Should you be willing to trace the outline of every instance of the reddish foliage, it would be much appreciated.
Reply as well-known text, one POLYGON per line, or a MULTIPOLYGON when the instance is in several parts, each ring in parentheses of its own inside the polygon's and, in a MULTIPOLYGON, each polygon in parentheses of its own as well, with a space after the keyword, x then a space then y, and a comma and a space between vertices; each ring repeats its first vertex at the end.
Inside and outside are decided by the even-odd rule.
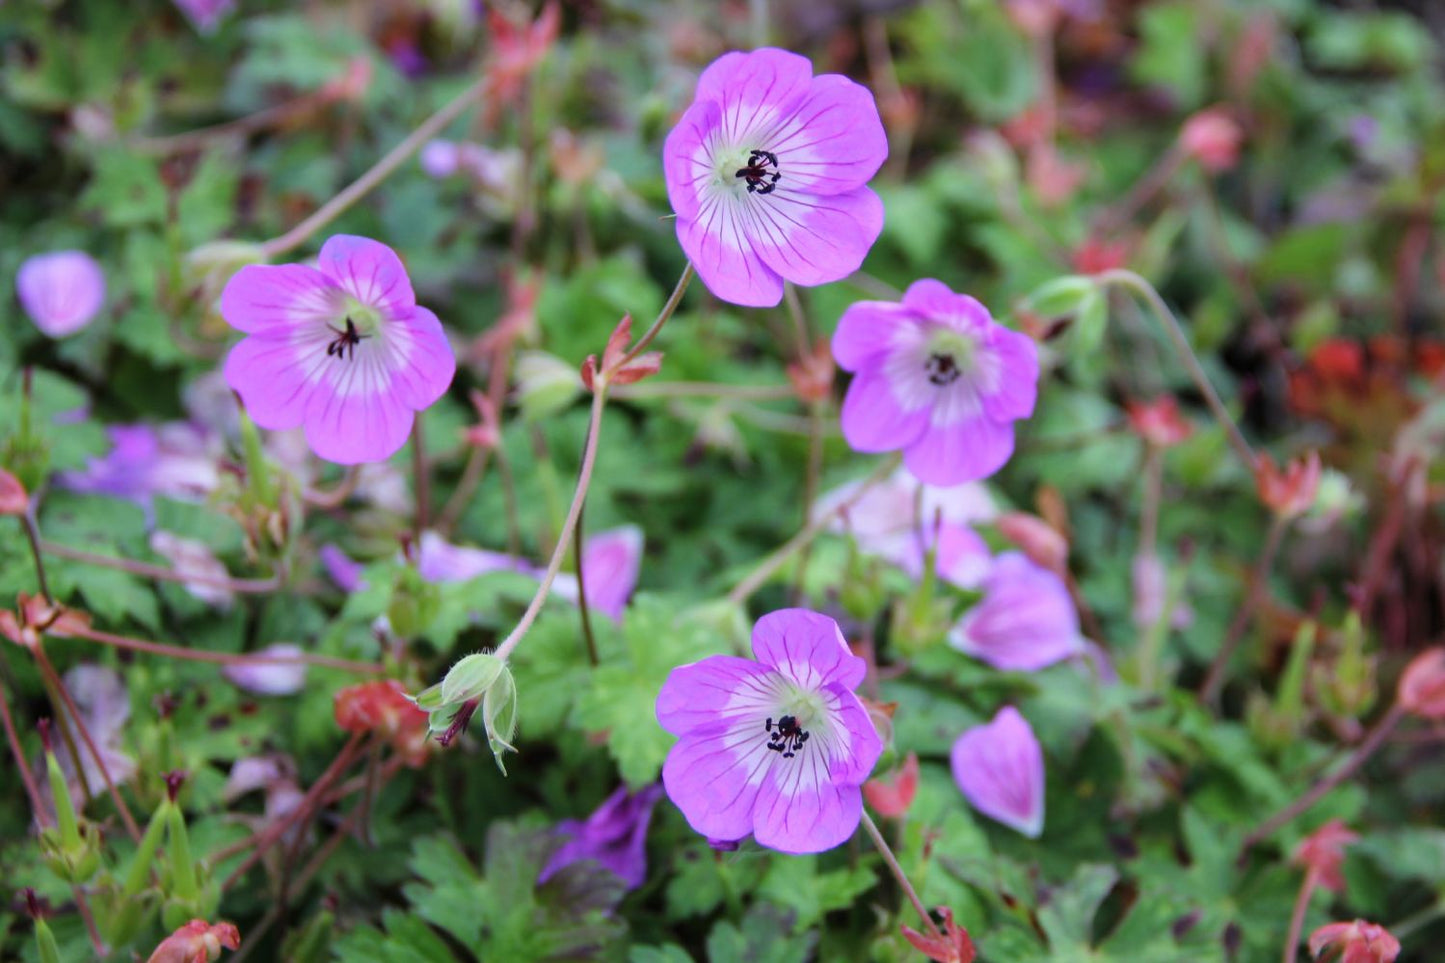
POLYGON ((240 944, 240 935, 236 926, 226 921, 212 925, 201 919, 193 919, 177 929, 159 944, 146 963, 209 963, 219 958, 222 948, 237 950, 240 944))
POLYGON ((1192 426, 1183 418, 1176 400, 1173 396, 1162 396, 1147 402, 1131 402, 1126 405, 1127 417, 1131 429, 1148 443, 1160 448, 1166 448, 1181 443, 1192 434, 1192 426))
POLYGON ((1343 892, 1344 884, 1341 868, 1344 856, 1344 848, 1358 839, 1358 835, 1347 828, 1341 820, 1335 819, 1329 821, 1303 840, 1295 850, 1292 859, 1294 863, 1316 874, 1319 884, 1335 892, 1343 892))
POLYGON ((937 911, 945 918, 942 936, 925 935, 905 925, 901 927, 902 934, 913 946, 935 963, 972 963, 976 956, 976 950, 966 929, 954 923, 951 910, 947 908, 941 908, 937 911))
POLYGON ((867 803, 881 815, 891 818, 900 818, 907 813, 915 797, 919 778, 919 764, 917 754, 910 752, 900 767, 888 776, 871 779, 863 785, 862 790, 867 803))

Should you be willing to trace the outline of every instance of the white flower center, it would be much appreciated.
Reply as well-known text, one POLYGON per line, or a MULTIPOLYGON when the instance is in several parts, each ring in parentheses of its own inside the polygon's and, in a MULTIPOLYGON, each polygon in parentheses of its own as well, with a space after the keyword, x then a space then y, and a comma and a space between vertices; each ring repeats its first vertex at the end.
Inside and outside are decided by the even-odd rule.
POLYGON ((774 192, 782 178, 779 159, 775 153, 764 148, 739 145, 718 149, 714 155, 713 188, 725 190, 738 197, 746 194, 768 195, 774 192))

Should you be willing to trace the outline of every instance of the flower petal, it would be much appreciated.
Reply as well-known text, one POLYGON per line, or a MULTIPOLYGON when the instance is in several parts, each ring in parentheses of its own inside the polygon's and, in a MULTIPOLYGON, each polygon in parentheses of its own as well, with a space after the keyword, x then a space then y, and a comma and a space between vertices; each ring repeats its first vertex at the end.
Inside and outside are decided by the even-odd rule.
POLYGON ((742 143, 749 137, 768 129, 793 112, 795 104, 808 94, 813 79, 811 62, 803 56, 776 48, 761 48, 748 53, 732 52, 717 59, 700 75, 694 101, 714 101, 720 106, 721 136, 726 143, 742 143))
POLYGON ((325 355, 327 331, 324 327, 295 330, 300 337, 273 337, 253 335, 244 339, 230 350, 223 369, 227 384, 240 395, 248 415, 261 427, 271 430, 284 430, 299 427, 304 421, 307 404, 320 379, 322 366, 333 361, 325 355))
POLYGON ((893 302, 861 301, 848 306, 841 317, 832 340, 832 353, 837 364, 845 370, 858 371, 871 359, 887 352, 899 325, 913 323, 912 312, 893 302))
POLYGON ((786 853, 802 854, 823 852, 846 842, 856 830, 861 818, 861 790, 859 785, 839 785, 830 781, 825 773, 807 768, 822 766, 820 755, 811 753, 786 761, 800 765, 775 764, 757 794, 753 810, 753 832, 758 844, 786 853))
POLYGON ((920 480, 931 485, 953 485, 990 476, 1000 469, 1012 455, 1014 446, 1014 432, 1011 424, 999 424, 981 415, 944 425, 930 422, 928 428, 905 448, 904 465, 920 480))
POLYGON ((52 338, 63 337, 84 328, 100 310, 103 305, 106 289, 104 274, 95 259, 85 252, 77 250, 65 250, 32 256, 23 262, 16 275, 16 291, 22 306, 40 331, 52 338))
POLYGON ((327 358, 331 363, 322 373, 323 380, 310 394, 305 407, 304 424, 308 444, 319 457, 340 464, 354 464, 385 460, 404 445, 414 422, 414 411, 402 402, 392 387, 392 374, 375 354, 368 352, 340 362, 327 358))
POLYGON ((950 645, 1003 671, 1035 671, 1082 652, 1083 645, 1077 613, 1068 590, 1059 576, 1039 566, 1016 551, 999 555, 985 583, 983 599, 966 613, 949 634, 950 645))
POLYGON ((922 407, 909 411, 904 409, 895 396, 888 378, 881 369, 871 367, 860 370, 849 385, 841 413, 841 426, 846 442, 855 450, 862 452, 892 451, 912 444, 928 430, 930 415, 929 408, 922 407))
POLYGON ((923 316, 956 329, 971 332, 992 324, 992 318, 986 307, 973 297, 955 293, 942 282, 932 279, 921 279, 910 285, 902 299, 902 304, 923 316))
POLYGON ((814 195, 780 184, 778 190, 768 195, 748 195, 737 200, 738 218, 751 246, 763 263, 786 279, 800 285, 812 286, 840 280, 857 271, 880 233, 885 219, 882 200, 867 186, 829 196, 814 195))
POLYGON ((992 350, 996 373, 992 392, 981 393, 984 410, 994 421, 1007 421, 1031 417, 1036 402, 1039 365, 1036 344, 1022 333, 996 326, 992 332, 992 342, 986 350, 992 350))
POLYGON ((246 265, 231 277, 222 292, 220 304, 221 314, 230 325, 246 333, 281 335, 288 329, 300 326, 323 326, 336 320, 343 308, 341 292, 334 283, 318 270, 304 265, 246 265))
MULTIPOLYGON (((663 782, 669 797, 678 807, 694 830, 712 839, 739 840, 753 832, 753 813, 764 766, 769 766, 775 754, 769 752, 760 738, 755 740, 756 749, 742 754, 729 743, 729 730, 714 727, 685 737, 670 750, 663 767, 663 782)), ((740 733, 733 741, 746 736, 740 733)))
POLYGON ((321 272, 362 303, 382 310, 390 314, 402 314, 416 306, 415 296, 407 273, 399 257, 390 247, 372 239, 351 235, 335 235, 327 240, 320 251, 318 261, 321 272))
POLYGON ((866 673, 866 661, 851 654, 836 622, 827 616, 805 609, 793 608, 778 610, 763 616, 755 624, 752 635, 752 651, 759 662, 772 667, 802 688, 817 689, 828 683, 835 683, 851 689, 861 683, 866 673))
POLYGON ((724 198, 712 198, 699 209, 697 218, 690 220, 678 217, 676 227, 679 242, 696 269, 700 278, 712 293, 721 299, 744 306, 764 307, 775 306, 782 301, 783 279, 755 250, 738 219, 738 211, 743 205, 724 198))
POLYGON ((456 364, 454 352, 436 315, 426 308, 413 307, 406 313, 390 320, 386 325, 386 348, 389 355, 386 360, 391 387, 402 404, 414 410, 421 410, 433 404, 448 390, 455 376, 456 364))
POLYGON ((871 91, 841 75, 832 74, 816 77, 795 112, 758 145, 778 156, 778 168, 789 188, 817 195, 832 195, 850 192, 867 184, 888 157, 888 141, 871 91))
POLYGON ((643 549, 643 534, 640 528, 633 526, 625 526, 587 536, 582 561, 586 595, 590 606, 615 621, 620 621, 627 603, 637 582, 643 549))
POLYGON ((721 121, 720 107, 715 102, 699 100, 688 108, 667 136, 663 151, 664 171, 669 200, 679 219, 689 220, 697 217, 704 185, 716 174, 709 144, 721 121))
POLYGON ((1043 829, 1045 776, 1042 750, 1028 722, 1011 706, 1006 706, 987 724, 971 728, 959 736, 951 751, 951 766, 956 783, 969 802, 981 812, 1031 838, 1037 837, 1043 829))
POLYGON ((777 674, 756 662, 738 657, 717 655, 673 669, 660 691, 656 703, 656 719, 663 729, 674 735, 685 736, 697 729, 704 729, 748 715, 756 715, 760 720, 767 714, 778 690, 777 674))

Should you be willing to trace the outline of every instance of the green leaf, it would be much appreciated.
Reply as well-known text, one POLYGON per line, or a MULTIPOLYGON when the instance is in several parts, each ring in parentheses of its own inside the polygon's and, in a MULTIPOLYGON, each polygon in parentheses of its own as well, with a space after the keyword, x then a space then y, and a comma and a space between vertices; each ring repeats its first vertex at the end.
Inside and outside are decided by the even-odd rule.
POLYGON ((79 202, 82 208, 98 216, 108 225, 119 228, 131 228, 163 222, 166 214, 166 190, 160 179, 158 165, 154 159, 125 152, 119 149, 109 149, 98 154, 95 159, 92 181, 81 196, 79 202))
POLYGON ((1132 74, 1142 83, 1168 89, 1182 106, 1190 109, 1203 103, 1206 79, 1206 47, 1200 43, 1203 11, 1193 2, 1151 3, 1140 12, 1139 27, 1143 41, 1132 64, 1132 74))
POLYGON ((1094 864, 1082 864, 1067 884, 1052 891, 1047 903, 1038 909, 1038 921, 1049 941, 1051 949, 1056 956, 1068 950, 1087 950, 1092 944, 1094 918, 1103 902, 1120 878, 1117 871, 1113 866, 1094 864))

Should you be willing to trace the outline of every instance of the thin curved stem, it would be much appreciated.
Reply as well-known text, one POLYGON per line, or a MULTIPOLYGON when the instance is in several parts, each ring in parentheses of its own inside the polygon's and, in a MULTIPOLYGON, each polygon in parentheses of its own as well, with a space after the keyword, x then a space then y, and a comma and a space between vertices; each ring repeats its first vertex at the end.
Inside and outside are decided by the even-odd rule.
POLYGON ((1122 269, 1113 269, 1094 276, 1101 285, 1116 285, 1130 289, 1148 303, 1163 327, 1179 358, 1217 420, 1225 429, 1229 442, 1245 465, 1253 472, 1256 465, 1256 456, 1212 385, 1198 360, 1180 323, 1158 292, 1147 280, 1134 272, 1122 269))
POLYGON ((360 479, 360 467, 356 465, 348 466, 340 482, 333 488, 329 490, 306 489, 302 496, 307 505, 325 510, 337 508, 344 504, 355 490, 360 479))
POLYGON ((117 648, 186 660, 229 665, 262 665, 303 664, 367 674, 379 674, 385 671, 384 666, 338 658, 300 653, 296 654, 224 653, 198 649, 190 649, 113 634, 87 627, 67 627, 67 634, 117 648))
POLYGON ((1282 959, 1283 963, 1296 963, 1298 956, 1298 950, 1304 923, 1310 900, 1318 882, 1318 872, 1311 868, 1306 871, 1292 911, 1287 938, 1284 947, 1282 959))
POLYGON ((50 591, 42 557, 42 542, 35 513, 35 504, 33 500, 22 514, 21 519, 31 551, 39 589, 47 604, 54 605, 56 601, 50 591))
POLYGON ((157 580, 219 587, 241 594, 267 594, 282 587, 285 575, 280 573, 265 579, 239 579, 206 575, 202 573, 184 574, 173 569, 123 558, 93 553, 52 542, 42 540, 38 545, 45 554, 87 564, 115 569, 157 580))
POLYGON ((647 348, 666 322, 674 313, 695 273, 694 268, 690 261, 686 265, 672 293, 653 323, 637 342, 625 355, 617 367, 621 368, 641 354, 647 348))
POLYGON ((487 78, 482 78, 472 84, 427 119, 362 175, 289 231, 262 244, 260 249, 268 260, 299 247, 318 231, 334 220, 381 183, 430 140, 473 105, 488 86, 487 78))
POLYGON ((835 518, 855 505, 873 486, 887 477, 897 468, 899 457, 895 455, 881 463, 859 486, 851 495, 814 519, 782 546, 766 558, 728 594, 727 600, 735 605, 743 603, 774 575, 781 566, 796 553, 811 543, 835 518))
POLYGON ((37 825, 44 829, 47 822, 46 813, 37 785, 34 780, 10 711, 8 694, 0 690, 0 722, 3 726, 15 765, 25 789, 37 825))
POLYGON ((589 426, 576 488, 573 499, 559 534, 546 570, 536 592, 519 622, 496 650, 495 655, 504 661, 514 651, 539 614, 565 558, 579 519, 592 476, 599 442, 601 421, 606 399, 606 386, 599 383, 593 397, 589 426))
POLYGON ((941 938, 943 935, 931 917, 882 834, 868 813, 862 811, 861 822, 886 864, 932 936, 941 938))
POLYGON ((574 571, 578 586, 578 608, 582 631, 590 663, 595 669, 600 663, 590 613, 590 606, 587 594, 583 558, 585 550, 585 495, 579 504, 576 527, 573 538, 575 545, 573 553, 574 571))

